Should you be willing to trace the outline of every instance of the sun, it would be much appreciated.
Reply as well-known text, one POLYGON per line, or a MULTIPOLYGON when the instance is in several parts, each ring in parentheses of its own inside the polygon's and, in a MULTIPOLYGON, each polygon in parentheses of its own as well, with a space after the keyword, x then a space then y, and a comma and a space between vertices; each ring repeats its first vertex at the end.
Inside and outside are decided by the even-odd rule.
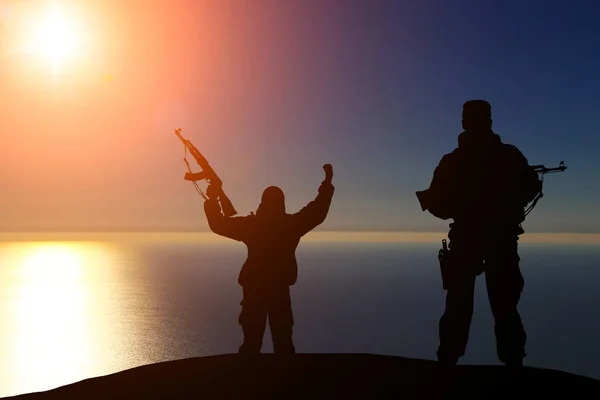
POLYGON ((27 53, 37 58, 43 64, 51 68, 53 72, 58 73, 66 63, 76 61, 81 55, 83 48, 82 38, 84 37, 84 30, 81 24, 79 24, 76 17, 72 11, 63 7, 60 3, 49 3, 37 10, 36 15, 30 19, 29 27, 27 35, 27 53))
POLYGON ((77 48, 76 34, 73 26, 59 7, 55 5, 47 13, 37 28, 35 34, 34 45, 39 53, 48 59, 54 62, 59 62, 73 55, 77 48))
POLYGON ((36 24, 33 39, 33 48, 34 52, 46 60, 56 71, 63 63, 76 56, 79 47, 78 38, 78 33, 75 24, 58 4, 52 4, 47 9, 42 19, 36 24))

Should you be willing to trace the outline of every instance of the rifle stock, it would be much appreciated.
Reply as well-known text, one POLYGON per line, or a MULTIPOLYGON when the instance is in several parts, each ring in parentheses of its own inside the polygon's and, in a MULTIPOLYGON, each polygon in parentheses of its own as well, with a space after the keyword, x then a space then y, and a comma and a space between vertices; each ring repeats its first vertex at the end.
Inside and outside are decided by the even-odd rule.
POLYGON ((205 180, 210 184, 220 189, 218 200, 221 205, 222 210, 225 217, 230 217, 236 215, 237 213, 231 201, 224 192, 222 186, 222 181, 211 167, 206 159, 190 141, 182 137, 181 132, 181 127, 175 131, 176 136, 181 140, 186 148, 192 155, 202 170, 201 172, 192 172, 188 164, 189 171, 186 175, 184 179, 194 182, 201 180, 205 180))

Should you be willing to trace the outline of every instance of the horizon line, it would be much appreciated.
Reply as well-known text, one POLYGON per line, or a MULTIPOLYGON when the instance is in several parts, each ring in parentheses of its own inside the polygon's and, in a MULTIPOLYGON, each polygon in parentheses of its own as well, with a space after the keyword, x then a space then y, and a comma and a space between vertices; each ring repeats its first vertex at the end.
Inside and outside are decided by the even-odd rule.
MULTIPOLYGON (((106 231, 33 231, 29 232, 23 231, 14 232, 0 231, 0 242, 31 241, 107 241, 115 240, 122 241, 170 241, 174 240, 182 242, 232 242, 232 240, 215 234, 210 231, 138 231, 134 230, 106 231)), ((348 243, 364 242, 373 243, 441 243, 442 239, 447 239, 447 232, 372 230, 345 230, 339 231, 330 230, 326 231, 314 231, 309 233, 302 238, 302 242, 325 242, 348 243)), ((519 237, 519 243, 536 244, 600 244, 600 233, 542 232, 527 232, 519 237)))
MULTIPOLYGON (((41 233, 154 233, 158 232, 165 233, 213 233, 210 229, 203 227, 196 228, 192 227, 179 227, 131 228, 123 227, 101 228, 87 228, 83 227, 73 228, 58 228, 33 227, 29 228, 0 228, 0 234, 41 233)), ((428 233, 434 233, 436 234, 448 232, 449 228, 443 231, 415 228, 399 229, 401 228, 383 228, 379 229, 373 228, 362 228, 322 229, 318 228, 310 233, 323 232, 387 232, 391 233, 406 232, 423 234, 428 233)), ((526 230, 524 235, 533 234, 600 234, 600 229, 594 230, 566 230, 562 231, 554 230, 535 230, 526 230)))

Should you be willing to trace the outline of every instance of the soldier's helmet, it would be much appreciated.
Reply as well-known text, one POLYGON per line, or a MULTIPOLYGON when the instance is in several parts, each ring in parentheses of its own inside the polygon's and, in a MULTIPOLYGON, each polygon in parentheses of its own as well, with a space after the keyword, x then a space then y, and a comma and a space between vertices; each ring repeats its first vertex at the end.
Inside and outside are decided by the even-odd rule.
POLYGON ((466 130, 474 129, 491 128, 492 121, 491 114, 491 107, 490 103, 484 100, 471 100, 464 103, 463 106, 462 118, 463 128, 466 130))

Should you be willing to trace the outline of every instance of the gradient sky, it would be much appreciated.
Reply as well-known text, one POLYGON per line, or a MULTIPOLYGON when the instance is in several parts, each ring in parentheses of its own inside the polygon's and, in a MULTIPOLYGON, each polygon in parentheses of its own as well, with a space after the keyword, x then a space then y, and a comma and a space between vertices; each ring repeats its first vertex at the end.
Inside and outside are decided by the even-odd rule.
POLYGON ((56 74, 39 58, 18 53, 20 25, 47 1, 0 1, 0 230, 188 229, 207 230, 201 198, 184 179, 183 147, 172 132, 178 127, 201 150, 224 181, 224 187, 241 215, 254 210, 266 185, 278 185, 286 191, 288 211, 295 211, 316 196, 324 162, 334 164, 336 193, 323 230, 397 230, 446 231, 448 223, 421 211, 413 192, 427 188, 439 159, 457 145, 463 101, 479 97, 492 103, 494 128, 506 142, 517 145, 532 163, 554 166, 564 159, 569 171, 546 176, 544 196, 523 227, 530 232, 600 232, 600 169, 598 123, 600 104, 600 29, 597 21, 600 3, 593 1, 456 1, 212 0, 100 0, 59 2, 83 28, 84 49, 56 74))

